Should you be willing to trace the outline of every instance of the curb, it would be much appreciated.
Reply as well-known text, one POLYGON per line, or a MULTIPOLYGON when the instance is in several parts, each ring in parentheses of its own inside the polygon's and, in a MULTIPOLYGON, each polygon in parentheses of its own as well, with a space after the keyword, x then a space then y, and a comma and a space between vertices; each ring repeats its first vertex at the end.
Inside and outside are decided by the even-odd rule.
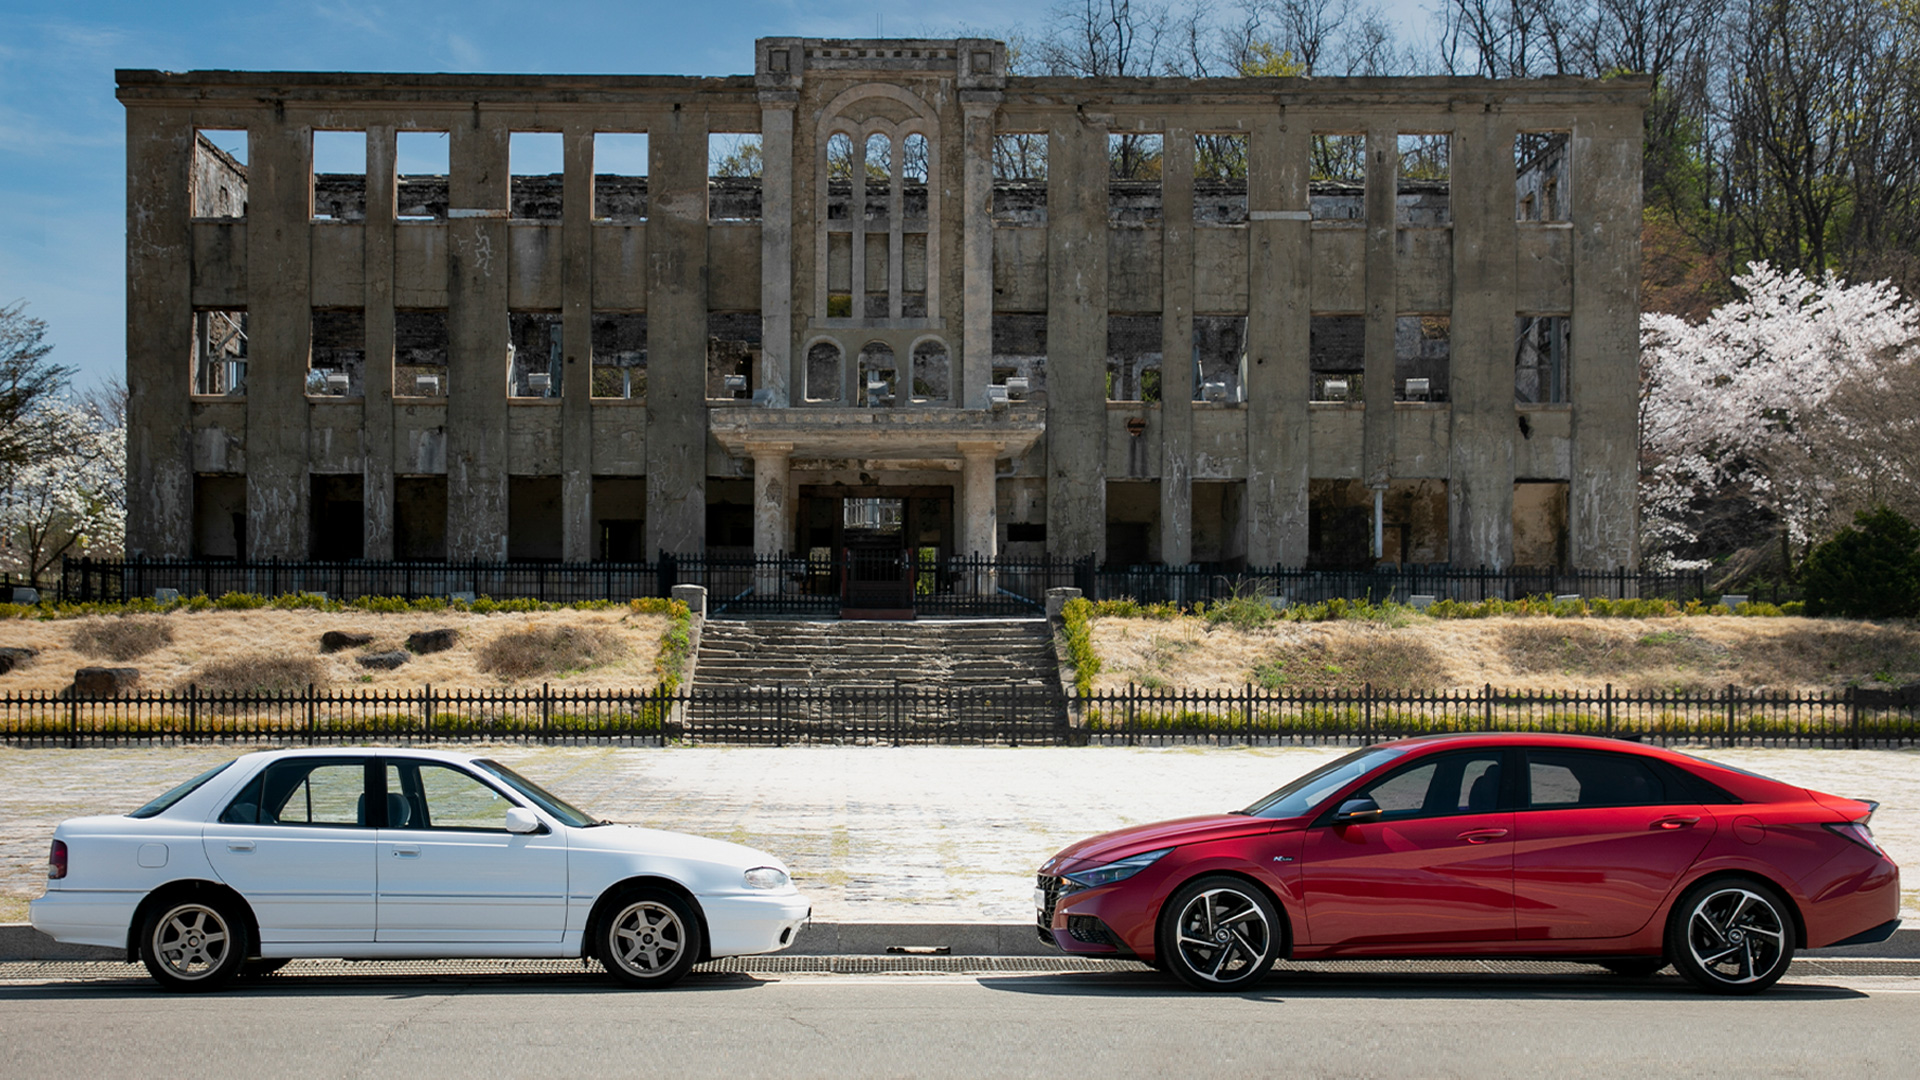
MULTIPOLYGON (((794 946, 779 953, 792 956, 876 956, 894 953, 992 957, 1061 956, 1062 952, 1042 944, 1030 923, 814 923, 802 930, 794 946)), ((25 923, 0 924, 0 962, 125 960, 123 949, 57 943, 25 923)), ((1920 959, 1920 929, 1901 929, 1885 942, 1862 946, 1802 950, 1795 955, 1809 958, 1920 959)))

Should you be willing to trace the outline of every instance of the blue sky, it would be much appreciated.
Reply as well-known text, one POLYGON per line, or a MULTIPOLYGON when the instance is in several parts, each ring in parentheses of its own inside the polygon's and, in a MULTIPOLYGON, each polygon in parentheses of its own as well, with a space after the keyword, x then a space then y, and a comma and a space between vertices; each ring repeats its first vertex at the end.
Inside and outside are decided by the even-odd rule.
MULTIPOLYGON (((389 0, 198 0, 188 3, 142 0, 0 1, 0 209, 0 305, 25 299, 30 313, 47 321, 55 360, 79 368, 83 388, 124 371, 124 133, 122 109, 114 97, 114 69, 337 70, 715 74, 750 73, 753 39, 762 36, 863 37, 998 31, 1042 22, 1048 1, 977 0, 962 4, 891 0, 883 5, 802 0, 708 0, 704 3, 589 0, 473 0, 459 5, 389 0)), ((1420 18, 1416 0, 1393 0, 1387 5, 1420 18)))

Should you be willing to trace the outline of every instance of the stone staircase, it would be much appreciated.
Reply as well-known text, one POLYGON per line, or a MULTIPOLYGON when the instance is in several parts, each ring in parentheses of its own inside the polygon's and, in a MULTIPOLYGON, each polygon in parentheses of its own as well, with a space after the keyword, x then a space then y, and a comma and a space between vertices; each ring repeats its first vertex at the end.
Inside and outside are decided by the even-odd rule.
POLYGON ((1044 618, 1013 619, 918 620, 913 622, 843 621, 707 620, 702 631, 688 714, 689 722, 701 726, 841 724, 855 738, 861 730, 883 739, 887 725, 1015 725, 1038 732, 1064 724, 1065 712, 1051 630, 1044 618))

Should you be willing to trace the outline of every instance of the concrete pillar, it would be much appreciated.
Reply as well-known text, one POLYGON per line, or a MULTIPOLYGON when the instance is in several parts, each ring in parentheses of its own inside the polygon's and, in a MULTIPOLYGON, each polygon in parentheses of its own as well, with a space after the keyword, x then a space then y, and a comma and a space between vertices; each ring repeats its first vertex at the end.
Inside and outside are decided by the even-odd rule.
MULTIPOLYGON (((791 542, 790 515, 790 455, 793 449, 793 443, 750 443, 748 447, 753 463, 754 503, 754 553, 757 558, 767 560, 784 553, 791 542)), ((764 596, 777 593, 782 585, 777 566, 763 562, 756 572, 755 590, 764 596)))
POLYGON ((1515 469, 1512 443, 1516 430, 1512 340, 1515 313, 1514 122, 1492 113, 1462 118, 1451 140, 1451 212, 1454 223, 1454 295, 1451 321, 1449 479, 1449 558, 1456 567, 1506 568, 1512 560, 1511 516, 1515 469))
POLYGON ((194 480, 190 439, 193 338, 191 291, 190 175, 195 135, 188 113, 168 108, 151 108, 127 101, 126 336, 128 404, 127 482, 127 552, 150 557, 185 557, 192 553, 194 480))
POLYGON ((366 132, 366 169, 363 269, 364 279, 364 394, 363 549, 368 560, 387 560, 394 557, 394 452, 393 357, 395 348, 394 261, 396 190, 395 130, 392 126, 370 125, 366 132))
POLYGON ((649 363, 647 403, 647 545, 649 552, 700 554, 705 546, 707 414, 705 400, 708 133, 705 109, 690 105, 659 114, 649 128, 649 217, 647 226, 649 363))
POLYGON ((1078 113, 1063 115, 1049 133, 1048 229, 1047 508, 1047 550, 1058 558, 1105 557, 1105 467, 1107 430, 1105 365, 1108 312, 1108 264, 1107 123, 1078 113))
POLYGON ((1394 404, 1395 336, 1398 305, 1396 265, 1396 206, 1398 159, 1396 125, 1375 123, 1367 130, 1365 278, 1364 442, 1363 475, 1369 484, 1384 483, 1394 474, 1396 420, 1394 404))
POLYGON ((995 442, 978 443, 963 442, 958 445, 963 460, 961 511, 964 517, 960 555, 991 560, 997 556, 997 517, 996 460, 1003 451, 1002 444, 995 442))
POLYGON ((509 155, 509 130, 504 116, 476 110, 470 118, 453 124, 450 141, 450 198, 448 230, 448 314, 450 347, 446 414, 448 511, 447 549, 450 560, 505 560, 508 531, 507 363, 509 155))
POLYGON ((1247 560, 1252 567, 1304 566, 1308 552, 1309 409, 1312 248, 1308 179, 1312 127, 1306 121, 1289 122, 1283 113, 1267 113, 1257 118, 1250 133, 1248 179, 1249 294, 1247 356, 1247 560))
POLYGON ((786 408, 791 400, 793 349, 792 289, 795 270, 793 243, 794 155, 794 112, 798 95, 791 91, 762 91, 760 95, 763 172, 762 180, 761 271, 762 350, 757 387, 764 392, 771 407, 786 408))
POLYGON ((1637 420, 1640 258, 1642 111, 1636 107, 1595 108, 1576 120, 1572 140, 1573 296, 1568 384, 1572 410, 1571 473, 1568 500, 1569 557, 1573 568, 1599 570, 1638 566, 1637 420))
POLYGON ((247 248, 249 361, 247 380, 247 538, 250 558, 304 559, 309 553, 307 437, 310 411, 305 394, 311 339, 310 276, 310 130, 302 120, 278 110, 258 113, 249 138, 247 248))
MULTIPOLYGON (((973 409, 988 408, 986 387, 991 383, 993 286, 992 279, 993 237, 992 212, 994 113, 1000 95, 968 91, 964 104, 962 234, 963 281, 958 384, 952 391, 952 400, 962 407, 973 409)), ((929 267, 929 284, 938 270, 929 267)))
POLYGON ((592 235, 594 134, 591 125, 575 125, 563 132, 563 217, 561 229, 561 284, 563 364, 561 384, 561 483, 563 560, 583 563, 594 558, 592 479, 594 470, 591 390, 592 235))
POLYGON ((1163 134, 1162 184, 1163 278, 1161 401, 1158 419, 1161 426, 1161 453, 1159 486, 1161 562, 1172 567, 1192 562, 1192 491, 1194 366, 1193 361, 1193 186, 1194 142, 1191 130, 1170 126, 1163 134))

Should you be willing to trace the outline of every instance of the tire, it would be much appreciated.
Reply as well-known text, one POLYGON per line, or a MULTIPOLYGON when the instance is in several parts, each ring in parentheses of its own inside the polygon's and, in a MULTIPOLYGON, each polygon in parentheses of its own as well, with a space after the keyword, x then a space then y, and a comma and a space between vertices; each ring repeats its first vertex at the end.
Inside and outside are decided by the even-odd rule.
POLYGON ((623 892, 611 902, 597 934, 597 950, 606 969, 624 984, 641 988, 659 988, 671 985, 687 974, 702 952, 702 929, 688 901, 664 889, 640 888, 623 892))
POLYGON ((1196 879, 1177 890, 1163 907, 1159 927, 1159 956, 1170 973, 1188 986, 1199 990, 1230 992, 1251 989, 1267 976, 1280 952, 1284 930, 1274 906, 1260 889, 1239 878, 1219 876, 1196 879))
POLYGON ((154 905, 141 931, 141 956, 151 976, 165 989, 178 992, 201 992, 216 989, 230 980, 240 971, 249 950, 246 923, 226 900, 183 896, 154 905))
POLYGON ((1603 961, 1599 961, 1600 966, 1612 974, 1623 978, 1640 979, 1649 978, 1669 965, 1664 957, 1647 957, 1645 958, 1627 958, 1603 961))
POLYGON ((1796 947, 1795 928, 1788 902, 1772 887, 1750 878, 1712 880, 1689 889, 1674 907, 1667 926, 1667 953, 1678 972, 1702 992, 1726 995, 1756 994, 1773 985, 1787 970, 1796 947))

